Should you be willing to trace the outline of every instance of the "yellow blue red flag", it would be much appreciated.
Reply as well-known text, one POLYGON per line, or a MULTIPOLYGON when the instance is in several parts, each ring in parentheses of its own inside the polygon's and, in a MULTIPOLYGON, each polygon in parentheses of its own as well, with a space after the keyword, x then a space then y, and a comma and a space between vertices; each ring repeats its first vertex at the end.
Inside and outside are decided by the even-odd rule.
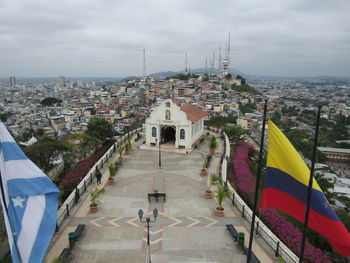
MULTIPOLYGON (((262 198, 262 209, 274 208, 289 214, 303 223, 305 217, 308 187, 310 175, 310 170, 298 153, 286 137, 273 122, 269 119, 268 130, 268 143, 267 166, 262 198)), ((312 186, 312 191, 308 227, 326 237, 331 245, 338 253, 344 257, 350 256, 350 234, 329 204, 323 192, 314 178, 312 186)))

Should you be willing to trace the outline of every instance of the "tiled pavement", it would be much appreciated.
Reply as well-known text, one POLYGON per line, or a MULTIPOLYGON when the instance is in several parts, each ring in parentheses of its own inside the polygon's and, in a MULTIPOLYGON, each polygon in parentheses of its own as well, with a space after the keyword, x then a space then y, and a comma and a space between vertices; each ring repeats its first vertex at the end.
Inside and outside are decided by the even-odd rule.
MULTIPOLYGON (((150 234, 151 254, 153 263, 207 262, 246 262, 246 257, 233 241, 225 227, 226 224, 234 224, 238 231, 246 232, 245 246, 248 245, 248 230, 240 217, 236 215, 227 199, 225 206, 225 217, 215 217, 214 212, 216 205, 213 199, 205 199, 204 194, 207 184, 208 176, 202 178, 199 174, 201 165, 200 152, 206 153, 208 149, 208 138, 198 148, 187 154, 183 154, 168 152, 162 152, 162 168, 158 167, 158 152, 138 149, 139 144, 134 143, 131 155, 127 156, 116 176, 116 185, 106 185, 106 193, 101 197, 99 211, 95 214, 89 213, 89 198, 80 201, 73 216, 66 219, 63 226, 54 238, 47 255, 47 263, 58 256, 64 247, 68 247, 68 233, 74 230, 77 225, 81 223, 88 225, 73 250, 69 262, 125 262, 144 262, 145 250, 147 238, 147 230, 138 218, 138 210, 143 209, 146 216, 151 216, 154 208, 159 209, 159 215, 155 223, 151 223, 150 234), (161 200, 148 202, 147 193, 152 192, 155 188, 167 194, 166 203, 161 200)), ((276 262, 274 258, 256 240, 253 245, 253 250, 262 262, 276 262)), ((220 156, 218 153, 212 160, 209 172, 216 172, 220 156)), ((107 171, 103 171, 103 184, 105 184, 108 176, 107 171)))

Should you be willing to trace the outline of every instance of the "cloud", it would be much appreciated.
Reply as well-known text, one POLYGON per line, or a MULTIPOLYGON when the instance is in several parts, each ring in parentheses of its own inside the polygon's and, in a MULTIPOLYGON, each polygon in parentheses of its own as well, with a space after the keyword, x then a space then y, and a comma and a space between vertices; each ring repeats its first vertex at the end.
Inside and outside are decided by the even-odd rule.
POLYGON ((55 2, 40 0, 0 0, 0 62, 0 72, 4 78, 10 75, 21 76, 122 76, 142 74, 142 49, 146 48, 147 73, 166 70, 180 70, 184 68, 185 52, 187 51, 190 68, 203 67, 206 59, 211 59, 214 50, 217 58, 219 46, 224 50, 227 40, 227 34, 231 31, 231 53, 232 67, 251 74, 272 75, 348 75, 350 46, 350 26, 347 20, 350 2, 346 0, 327 1, 323 0, 294 0, 238 1, 221 0, 215 1, 203 0, 199 1, 187 0, 168 1, 162 0, 98 0, 66 0, 55 2))

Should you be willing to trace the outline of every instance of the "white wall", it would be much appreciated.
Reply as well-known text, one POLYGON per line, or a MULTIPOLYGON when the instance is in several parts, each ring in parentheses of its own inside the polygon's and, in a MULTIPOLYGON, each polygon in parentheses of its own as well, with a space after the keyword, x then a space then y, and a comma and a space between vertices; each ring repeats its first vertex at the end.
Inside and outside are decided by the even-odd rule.
POLYGON ((195 124, 197 128, 195 134, 192 134, 192 122, 188 120, 186 114, 179 109, 181 108, 170 100, 166 100, 161 102, 159 106, 152 111, 150 117, 146 121, 145 125, 146 129, 146 144, 149 145, 156 142, 156 138, 159 144, 160 132, 160 126, 175 126, 176 130, 175 140, 175 147, 183 146, 186 148, 191 148, 194 141, 199 138, 202 133, 203 127, 203 120, 201 120, 195 124), (180 129, 185 129, 185 139, 180 139, 180 129), (166 110, 170 110, 170 120, 165 120, 165 114, 166 110), (157 131, 157 137, 153 137, 152 136, 152 127, 156 127, 157 131), (170 102, 170 107, 166 107, 166 102, 170 102))

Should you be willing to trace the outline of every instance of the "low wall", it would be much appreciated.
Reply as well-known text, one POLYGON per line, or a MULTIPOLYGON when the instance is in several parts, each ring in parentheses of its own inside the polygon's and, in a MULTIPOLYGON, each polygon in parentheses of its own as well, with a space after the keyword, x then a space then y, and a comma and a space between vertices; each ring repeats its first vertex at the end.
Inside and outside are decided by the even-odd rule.
MULTIPOLYGON (((117 140, 99 160, 98 160, 81 181, 76 188, 67 198, 63 203, 59 209, 57 215, 57 227, 59 227, 65 218, 65 217, 70 215, 70 211, 77 202, 80 196, 87 190, 87 186, 91 184, 96 174, 96 168, 100 168, 108 161, 115 151, 122 143, 126 142, 128 138, 128 134, 125 134, 124 136, 117 140)), ((139 128, 129 132, 129 136, 131 136, 142 130, 139 128)))
MULTIPOLYGON (((256 215, 255 235, 260 235, 266 242, 275 252, 275 257, 280 256, 285 262, 290 263, 295 263, 299 262, 299 258, 260 220, 256 215)), ((227 185, 232 195, 230 198, 233 206, 236 206, 241 213, 242 217, 244 217, 250 224, 252 220, 252 211, 235 190, 227 180, 227 160, 230 160, 230 145, 228 137, 224 133, 224 157, 222 158, 221 173, 221 177, 223 182, 227 182, 227 185)))

